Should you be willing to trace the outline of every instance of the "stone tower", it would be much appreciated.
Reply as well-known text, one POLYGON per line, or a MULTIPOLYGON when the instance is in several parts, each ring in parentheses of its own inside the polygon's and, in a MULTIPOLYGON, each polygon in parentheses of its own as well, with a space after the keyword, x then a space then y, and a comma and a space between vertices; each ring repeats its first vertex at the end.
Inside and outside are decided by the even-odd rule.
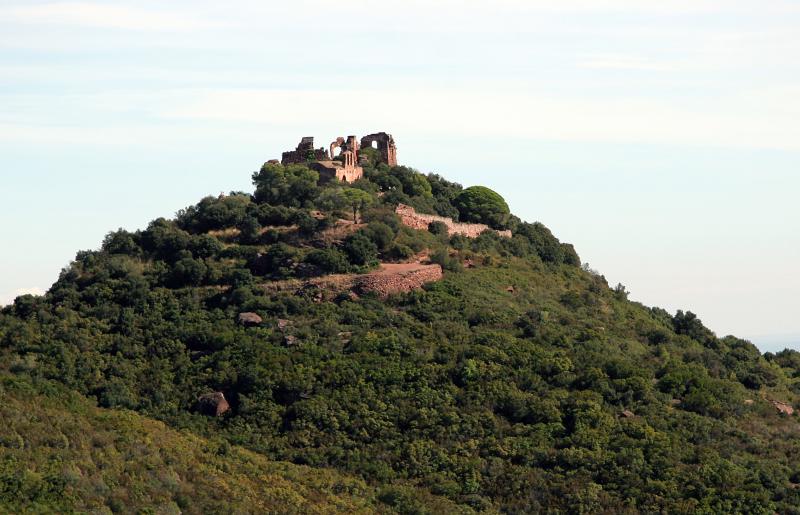
POLYGON ((384 132, 378 132, 380 133, 371 134, 362 138, 361 141, 361 148, 373 147, 373 142, 375 147, 381 155, 381 160, 389 166, 392 167, 397 166, 397 158, 396 145, 392 135, 384 132))

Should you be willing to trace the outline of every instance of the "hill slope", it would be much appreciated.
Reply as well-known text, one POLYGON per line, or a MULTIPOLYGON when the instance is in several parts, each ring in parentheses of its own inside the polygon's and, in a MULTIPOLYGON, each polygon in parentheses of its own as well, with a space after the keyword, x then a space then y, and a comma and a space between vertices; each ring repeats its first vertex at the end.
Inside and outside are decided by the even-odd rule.
MULTIPOLYGON (((797 513, 800 499, 796 416, 778 413, 797 401, 800 354, 790 351, 762 356, 751 343, 732 337, 719 338, 689 312, 670 313, 628 301, 624 287, 611 288, 600 274, 582 267, 573 246, 561 243, 542 225, 525 223, 509 214, 502 199, 484 189, 466 190, 437 176, 373 162, 355 185, 320 183, 314 172, 302 166, 265 165, 254 177, 255 193, 210 197, 180 212, 174 220, 156 219, 145 231, 109 233, 100 250, 80 252, 45 297, 22 297, 0 314, 1 364, 17 376, 57 381, 106 407, 132 409, 203 437, 221 438, 269 458, 361 476, 376 492, 381 505, 401 512, 444 511, 439 495, 465 509, 562 512, 797 513), (355 284, 382 263, 438 263, 445 275, 421 289, 350 291, 340 284, 355 284), (436 216, 487 224, 493 228, 474 238, 448 233, 447 225, 436 221, 425 227, 406 227, 394 210, 399 203, 436 216), (199 395, 221 391, 231 408, 219 417, 207 417, 197 407, 199 395), (396 485, 419 487, 413 501, 396 485)), ((373 507, 370 489, 342 501, 373 507)))
MULTIPOLYGON (((1 490, 0 511, 9 513, 86 511, 95 513, 149 510, 156 513, 388 513, 392 510, 378 499, 378 492, 363 481, 327 470, 270 461, 260 455, 229 444, 223 439, 208 440, 184 431, 180 432, 131 412, 101 409, 80 396, 52 383, 32 382, 3 374, 0 378, 1 416, 0 440, 4 449, 0 463, 1 490)), ((441 512, 459 512, 454 505, 410 488, 399 487, 382 493, 404 499, 421 498, 441 512)))

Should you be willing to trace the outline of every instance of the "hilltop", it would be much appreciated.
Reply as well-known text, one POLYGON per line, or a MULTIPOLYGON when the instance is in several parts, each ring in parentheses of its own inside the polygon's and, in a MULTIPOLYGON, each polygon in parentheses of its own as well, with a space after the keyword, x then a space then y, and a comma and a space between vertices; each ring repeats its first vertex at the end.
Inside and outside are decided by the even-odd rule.
POLYGON ((86 455, 57 451, 70 472, 54 474, 50 458, 39 453, 42 427, 30 420, 2 434, 4 478, 0 506, 80 510, 100 504, 113 511, 133 511, 118 498, 141 490, 136 507, 176 506, 187 512, 223 510, 225 499, 246 512, 257 497, 275 508, 286 494, 286 511, 438 513, 479 511, 515 513, 544 512, 800 513, 797 406, 800 353, 761 354, 751 343, 731 336, 719 338, 690 311, 671 313, 629 301, 624 286, 610 287, 602 275, 582 265, 574 246, 560 241, 541 223, 527 223, 512 214, 501 195, 484 186, 467 187, 397 164, 397 148, 391 135, 379 132, 363 140, 339 138, 326 151, 309 140, 253 173, 254 190, 206 198, 168 218, 158 218, 142 231, 110 231, 98 250, 81 251, 43 297, 24 296, 0 312, 0 338, 6 418, 27 420, 30 405, 57 421, 64 449, 72 449, 75 428, 104 442, 124 434, 104 483, 119 487, 89 490, 80 478, 97 476, 86 455), (188 456, 176 463, 159 459, 140 465, 154 472, 143 479, 137 467, 123 466, 129 446, 153 455, 188 456), (174 476, 184 478, 195 463, 211 468, 211 477, 176 488, 174 476), (231 497, 193 495, 222 484, 231 497), (276 494, 273 480, 254 477, 263 470, 277 477, 282 490, 276 494), (41 493, 69 490, 71 497, 41 493))

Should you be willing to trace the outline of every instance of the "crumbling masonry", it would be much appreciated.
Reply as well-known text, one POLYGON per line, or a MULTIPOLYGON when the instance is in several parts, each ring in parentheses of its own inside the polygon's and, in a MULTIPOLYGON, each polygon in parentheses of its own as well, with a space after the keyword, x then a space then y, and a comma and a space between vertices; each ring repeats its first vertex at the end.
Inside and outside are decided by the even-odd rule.
POLYGON ((328 149, 322 148, 314 148, 314 137, 303 137, 295 150, 284 152, 281 161, 282 165, 297 164, 305 164, 310 168, 318 172, 322 181, 334 180, 348 182, 354 182, 363 176, 363 165, 366 158, 360 155, 361 148, 366 147, 374 148, 379 152, 380 160, 390 166, 397 166, 396 144, 391 134, 380 132, 366 136, 359 141, 355 135, 351 135, 346 138, 340 136, 330 144, 328 149), (338 148, 339 154, 336 154, 338 148))
POLYGON ((492 231, 503 237, 511 238, 513 233, 509 230, 495 230, 484 224, 454 222, 452 218, 419 213, 412 207, 404 204, 398 204, 395 211, 403 224, 409 227, 420 230, 427 230, 432 222, 441 222, 446 226, 449 235, 453 235, 457 234, 470 238, 476 238, 485 231, 492 231))
POLYGON ((314 149, 314 137, 303 137, 295 150, 291 151, 283 152, 281 160, 282 164, 305 163, 311 161, 328 159, 328 155, 324 148, 314 149))
POLYGON ((381 160, 389 166, 392 167, 397 166, 396 144, 391 134, 381 132, 366 136, 361 139, 361 148, 371 147, 376 148, 381 156, 381 160))

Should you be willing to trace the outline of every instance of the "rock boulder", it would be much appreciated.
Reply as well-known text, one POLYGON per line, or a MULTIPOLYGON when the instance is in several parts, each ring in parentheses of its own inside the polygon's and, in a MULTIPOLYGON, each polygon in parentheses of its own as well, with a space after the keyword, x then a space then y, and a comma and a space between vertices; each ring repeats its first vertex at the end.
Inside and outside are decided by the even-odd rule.
POLYGON ((197 406, 199 411, 204 414, 210 416, 220 416, 229 410, 230 406, 222 392, 215 392, 202 395, 198 399, 197 406))

